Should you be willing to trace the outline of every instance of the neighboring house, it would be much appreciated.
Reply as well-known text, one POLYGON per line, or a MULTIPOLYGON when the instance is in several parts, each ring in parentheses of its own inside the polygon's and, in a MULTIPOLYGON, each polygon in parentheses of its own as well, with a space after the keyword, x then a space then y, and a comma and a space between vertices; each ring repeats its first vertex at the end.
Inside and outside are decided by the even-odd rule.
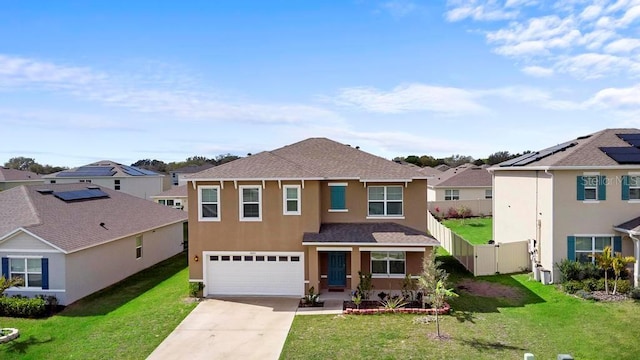
POLYGON ((131 166, 121 164, 108 160, 104 160, 79 167, 43 176, 47 184, 86 183, 95 184, 100 186, 119 191, 138 197, 150 200, 151 196, 161 193, 163 190, 163 181, 164 175, 147 170, 131 166))
POLYGON ((156 195, 151 196, 152 200, 159 204, 186 211, 188 210, 187 189, 187 185, 182 185, 180 186, 175 186, 168 190, 156 195))
POLYGON ((210 164, 204 164, 199 166, 193 165, 184 167, 174 170, 170 172, 172 185, 175 186, 182 185, 186 184, 185 176, 196 173, 206 170, 215 166, 216 165, 210 164))
POLYGON ((0 252, 2 276, 24 278, 24 286, 6 290, 7 295, 55 295, 61 305, 66 305, 112 284, 178 253, 183 250, 183 223, 187 220, 184 212, 116 191, 93 185, 76 184, 52 184, 23 186, 0 192, 0 252))
POLYGON ((605 246, 611 246, 615 252, 635 256, 637 260, 634 267, 634 284, 638 286, 640 251, 639 241, 640 205, 640 129, 607 129, 504 162, 489 169, 494 177, 494 240, 500 243, 530 240, 533 260, 545 270, 551 271, 552 281, 559 281, 559 273, 555 264, 564 259, 584 261, 594 261, 594 255, 601 253, 605 246))
POLYGON ((204 282, 204 295, 279 295, 300 296, 312 286, 317 291, 329 289, 357 289, 359 271, 372 274, 375 290, 399 289, 406 274, 421 273, 423 256, 440 244, 433 238, 426 235, 426 177, 412 167, 401 165, 325 138, 311 138, 279 149, 263 152, 227 163, 188 177, 189 206, 189 260, 190 282, 204 282))
POLYGON ((41 184, 45 181, 41 179, 41 176, 33 172, 7 168, 0 167, 0 191, 5 190, 22 185, 37 184, 41 184))
POLYGON ((435 214, 446 215, 451 208, 456 209, 464 207, 470 210, 472 215, 488 215, 492 214, 492 199, 493 195, 492 184, 492 176, 487 169, 487 166, 477 166, 473 164, 464 164, 435 175, 434 178, 429 180, 427 193, 428 209, 435 214))
POLYGON ((418 172, 419 171, 425 175, 430 177, 430 179, 438 176, 443 173, 442 172, 442 171, 435 168, 426 166, 427 167, 422 167, 418 168, 418 172))
POLYGON ((436 166, 433 168, 441 172, 444 172, 450 169, 451 169, 451 167, 445 164, 441 164, 436 166))

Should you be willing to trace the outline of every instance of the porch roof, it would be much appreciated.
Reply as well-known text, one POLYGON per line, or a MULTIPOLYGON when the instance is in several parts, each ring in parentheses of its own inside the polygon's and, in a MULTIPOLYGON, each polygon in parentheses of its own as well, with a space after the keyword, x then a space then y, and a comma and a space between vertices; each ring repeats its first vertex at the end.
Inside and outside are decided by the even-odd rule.
POLYGON ((328 223, 322 224, 318 233, 304 233, 303 240, 303 244, 317 243, 338 244, 347 243, 351 244, 376 245, 394 245, 438 246, 441 244, 434 238, 425 234, 425 232, 395 223, 383 222, 385 223, 328 223))
POLYGON ((636 217, 636 218, 630 220, 626 222, 616 226, 614 226, 614 230, 631 234, 635 235, 640 234, 640 217, 636 217))

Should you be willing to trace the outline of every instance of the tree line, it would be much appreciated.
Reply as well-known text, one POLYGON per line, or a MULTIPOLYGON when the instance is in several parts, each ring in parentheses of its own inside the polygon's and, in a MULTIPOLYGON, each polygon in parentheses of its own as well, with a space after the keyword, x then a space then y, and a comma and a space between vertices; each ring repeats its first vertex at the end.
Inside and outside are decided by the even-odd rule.
POLYGON ((463 164, 472 163, 479 166, 482 165, 493 165, 518 157, 531 152, 532 151, 526 151, 522 153, 517 153, 513 154, 508 151, 499 151, 491 154, 486 158, 475 159, 471 156, 456 154, 443 158, 438 158, 428 155, 416 156, 418 155, 411 155, 404 157, 397 157, 392 160, 397 161, 403 161, 422 167, 435 167, 443 164, 453 168, 463 164))

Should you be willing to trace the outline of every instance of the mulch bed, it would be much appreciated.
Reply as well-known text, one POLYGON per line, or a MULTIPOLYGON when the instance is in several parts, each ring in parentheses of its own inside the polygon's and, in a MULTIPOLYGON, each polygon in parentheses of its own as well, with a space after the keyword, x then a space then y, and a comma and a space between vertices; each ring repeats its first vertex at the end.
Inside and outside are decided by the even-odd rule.
POLYGON ((513 287, 485 281, 477 281, 470 279, 465 279, 457 284, 456 289, 467 292, 472 295, 487 297, 500 297, 510 299, 519 299, 522 297, 522 293, 517 289, 513 287))

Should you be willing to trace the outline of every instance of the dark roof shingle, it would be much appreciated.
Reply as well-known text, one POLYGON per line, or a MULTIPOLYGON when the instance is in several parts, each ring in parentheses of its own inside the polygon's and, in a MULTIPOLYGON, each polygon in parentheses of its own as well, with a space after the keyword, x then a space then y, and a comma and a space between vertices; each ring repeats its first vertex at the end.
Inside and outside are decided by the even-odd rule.
POLYGON ((439 246, 440 244, 437 240, 421 231, 417 230, 395 223, 384 222, 382 223, 326 223, 322 224, 318 233, 304 233, 303 239, 303 243, 358 243, 374 245, 379 244, 389 245, 389 244, 425 246, 439 246))

